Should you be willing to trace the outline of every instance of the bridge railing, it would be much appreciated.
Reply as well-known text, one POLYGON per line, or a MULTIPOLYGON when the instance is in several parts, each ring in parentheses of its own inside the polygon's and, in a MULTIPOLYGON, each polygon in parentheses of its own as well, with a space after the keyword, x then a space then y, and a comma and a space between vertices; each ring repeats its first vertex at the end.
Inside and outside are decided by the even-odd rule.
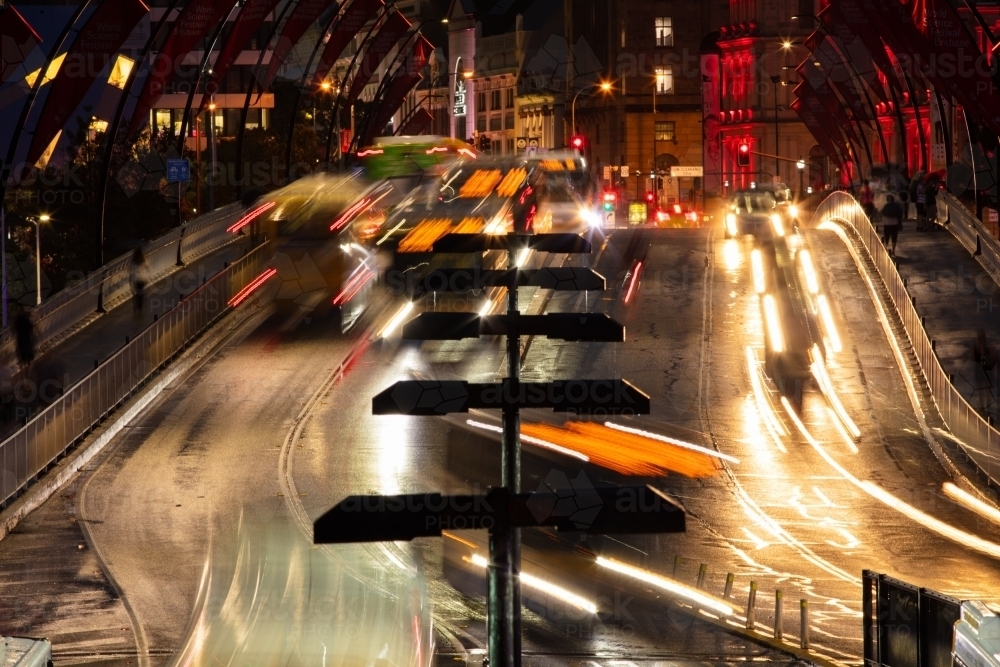
MULTIPOLYGON (((953 385, 936 355, 911 296, 908 292, 891 257, 886 250, 875 227, 855 199, 845 192, 834 192, 818 206, 812 218, 812 226, 827 220, 836 221, 854 230, 862 242, 874 263, 900 317, 933 399, 944 421, 963 450, 991 480, 1000 481, 1000 432, 985 420, 967 401, 953 385)), ((952 224, 959 224, 953 211, 952 224)))
POLYGON ((114 410, 120 406, 155 373, 183 350, 190 342, 230 309, 228 302, 262 272, 274 249, 265 243, 224 269, 194 291, 42 411, 15 434, 0 443, 0 507, 7 503, 114 410))
POLYGON ((948 228, 970 253, 980 252, 977 258, 996 283, 1000 284, 1000 244, 971 212, 951 194, 945 192, 942 197, 948 208, 950 224, 948 228))
MULTIPOLYGON (((43 345, 93 314, 102 307, 110 308, 131 296, 129 277, 131 252, 113 260, 77 283, 66 288, 31 310, 35 325, 36 341, 38 345, 43 345)), ((178 260, 191 261, 234 241, 238 237, 226 230, 245 210, 240 203, 234 203, 193 220, 144 245, 143 250, 154 280, 160 279, 176 268, 178 260)), ((16 345, 12 326, 0 331, 0 366, 8 366, 15 361, 16 345)))

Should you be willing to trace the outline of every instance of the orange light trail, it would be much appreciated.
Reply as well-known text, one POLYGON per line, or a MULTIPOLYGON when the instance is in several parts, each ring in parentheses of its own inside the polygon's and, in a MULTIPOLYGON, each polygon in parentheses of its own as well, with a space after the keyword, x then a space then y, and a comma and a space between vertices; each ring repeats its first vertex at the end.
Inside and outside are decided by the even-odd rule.
POLYGON ((253 292, 271 277, 277 274, 277 270, 273 268, 269 268, 256 278, 233 297, 227 304, 231 307, 236 307, 246 299, 253 292))
POLYGON ((245 227, 262 214, 275 206, 277 202, 268 202, 249 212, 233 225, 227 228, 227 232, 233 233, 245 227))
POLYGON ((694 478, 713 476, 720 467, 717 459, 703 453, 638 435, 619 431, 597 423, 581 422, 568 422, 562 427, 546 424, 522 424, 522 431, 525 435, 543 440, 575 451, 587 456, 591 463, 626 475, 663 477, 672 472, 694 478))

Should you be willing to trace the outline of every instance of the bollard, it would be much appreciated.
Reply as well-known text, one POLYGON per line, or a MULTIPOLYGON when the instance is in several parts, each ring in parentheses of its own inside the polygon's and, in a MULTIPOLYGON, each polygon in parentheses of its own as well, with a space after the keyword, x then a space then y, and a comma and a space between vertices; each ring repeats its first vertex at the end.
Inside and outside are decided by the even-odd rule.
POLYGON ((774 630, 774 638, 777 640, 783 640, 783 594, 781 590, 775 590, 775 597, 774 630))
POLYGON ((908 279, 907 278, 903 278, 902 280, 904 288, 907 287, 908 281, 908 279))
POLYGON ((952 384, 954 384, 954 374, 949 374, 949 382, 952 384))
POLYGON ((921 327, 926 329, 926 317, 922 315, 920 319, 921 327))
POLYGON ((975 256, 980 256, 982 253, 981 246, 981 242, 979 234, 977 232, 976 241, 976 249, 974 253, 972 254, 975 256))
POLYGON ((675 555, 672 574, 672 578, 676 579, 677 577, 679 567, 682 560, 681 556, 675 555))
POLYGON ((699 570, 696 586, 698 589, 702 589, 703 587, 707 571, 707 564, 701 564, 699 570))
POLYGON ((912 296, 911 298, 911 302, 914 307, 915 307, 916 303, 916 296, 912 296))
POLYGON ((746 630, 755 630, 755 604, 757 589, 757 583, 751 580, 746 611, 746 630))
POLYGON ((157 316, 159 315, 154 313, 153 318, 153 322, 155 322, 157 321, 159 316, 157 316))
POLYGON ((936 352, 936 339, 931 339, 931 348, 932 352, 936 352))
POLYGON ((729 600, 732 593, 732 589, 734 581, 734 573, 727 573, 724 591, 723 596, 723 600, 729 600))
POLYGON ((125 344, 128 345, 130 341, 130 338, 127 334, 125 337, 125 344))
POLYGON ((808 600, 804 599, 801 599, 800 604, 801 627, 800 632, 800 648, 804 650, 810 650, 810 644, 808 618, 808 600))
POLYGON ((97 369, 99 365, 99 360, 95 359, 94 362, 94 369, 97 369))

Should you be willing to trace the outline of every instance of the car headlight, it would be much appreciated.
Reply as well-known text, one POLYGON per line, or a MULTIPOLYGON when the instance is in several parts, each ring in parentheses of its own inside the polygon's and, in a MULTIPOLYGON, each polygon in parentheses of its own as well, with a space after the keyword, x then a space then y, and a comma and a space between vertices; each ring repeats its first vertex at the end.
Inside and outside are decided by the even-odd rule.
POLYGON ((601 226, 601 217, 599 213, 592 209, 588 208, 584 208, 580 210, 580 216, 589 226, 594 227, 601 226))
POLYGON ((795 204, 789 206, 789 215, 793 218, 798 218, 799 212, 799 210, 795 204))

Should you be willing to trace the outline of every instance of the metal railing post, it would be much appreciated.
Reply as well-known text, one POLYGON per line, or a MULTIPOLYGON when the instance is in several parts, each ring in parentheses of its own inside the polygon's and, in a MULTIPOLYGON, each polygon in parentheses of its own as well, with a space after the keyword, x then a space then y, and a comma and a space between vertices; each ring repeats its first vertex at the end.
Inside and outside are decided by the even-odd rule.
POLYGON ((783 640, 783 594, 780 589, 775 591, 774 633, 774 638, 777 640, 783 640))
POLYGON ((746 630, 755 630, 755 608, 757 588, 757 583, 751 580, 746 610, 746 630))
POLYGON ((800 648, 804 650, 810 650, 810 646, 808 600, 806 599, 800 599, 800 648))

